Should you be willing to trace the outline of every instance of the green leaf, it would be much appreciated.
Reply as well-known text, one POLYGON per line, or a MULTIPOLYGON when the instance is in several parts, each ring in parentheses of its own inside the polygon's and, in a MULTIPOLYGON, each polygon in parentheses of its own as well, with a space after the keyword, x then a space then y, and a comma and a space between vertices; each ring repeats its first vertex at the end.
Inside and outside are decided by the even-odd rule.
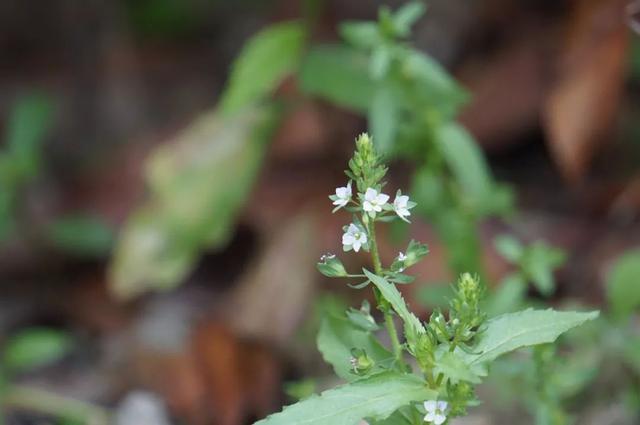
POLYGON ((622 318, 627 316, 640 306, 640 250, 636 249, 628 252, 623 255, 613 264, 607 277, 607 298, 615 316, 622 318))
POLYGON ((399 119, 399 105, 392 88, 388 85, 384 85, 377 90, 371 103, 368 115, 368 122, 373 141, 379 153, 385 155, 393 150, 399 119))
POLYGON ((513 263, 518 263, 524 252, 524 248, 520 242, 515 238, 509 235, 500 235, 494 239, 494 245, 498 251, 504 258, 513 263))
POLYGON ((328 315, 322 319, 319 333, 317 339, 317 346, 323 357, 326 362, 332 365, 337 375, 345 380, 351 381, 360 377, 352 372, 351 363, 350 365, 351 351, 354 348, 365 350, 367 355, 376 362, 376 366, 372 371, 380 370, 379 366, 394 356, 381 345, 370 331, 366 331, 358 327, 347 318, 328 315))
POLYGON ((474 364, 488 362, 504 354, 520 348, 540 344, 553 342, 563 333, 590 320, 596 319, 600 313, 596 311, 583 313, 579 312, 559 312, 551 309, 543 310, 528 309, 520 312, 504 314, 487 321, 486 329, 480 336, 477 344, 473 349, 476 354, 467 355, 467 364, 474 364))
POLYGON ((215 112, 207 112, 171 142, 158 148, 148 160, 146 170, 150 193, 148 200, 129 217, 116 243, 114 256, 110 265, 110 285, 115 294, 122 298, 131 298, 149 289, 168 290, 179 284, 190 271, 202 250, 223 246, 232 234, 237 214, 247 198, 261 165, 267 141, 277 121, 275 111, 267 107, 245 110, 231 117, 221 117, 215 112))
POLYGON ((447 351, 446 350, 443 354, 436 358, 435 369, 436 374, 441 373, 453 383, 457 383, 461 381, 466 381, 472 383, 478 384, 482 381, 480 378, 458 354, 447 351))
POLYGON ((385 419, 401 407, 413 402, 433 399, 437 396, 436 392, 427 388, 425 383, 415 375, 386 372, 368 378, 350 383, 324 392, 318 396, 313 396, 303 401, 284 408, 282 412, 274 414, 256 423, 255 425, 356 425, 361 419, 380 420, 385 419))
POLYGON ((372 100, 377 85, 371 78, 368 71, 368 58, 364 55, 351 48, 336 46, 326 45, 313 48, 304 58, 299 76, 302 90, 310 94, 318 96, 345 108, 361 112, 367 111, 372 100))
POLYGON ((413 313, 409 311, 407 306, 402 296, 395 286, 382 277, 376 275, 363 268, 364 273, 367 277, 379 290, 382 295, 390 304, 403 321, 405 325, 405 333, 408 340, 411 344, 411 338, 416 336, 417 334, 426 333, 425 329, 420 321, 413 313))
POLYGON ((73 341, 69 334, 62 331, 46 328, 31 328, 24 330, 12 337, 6 342, 3 353, 3 365, 9 373, 17 373, 49 364, 58 360, 67 354, 73 346, 73 341))
POLYGON ((494 316, 506 313, 511 313, 521 308, 526 297, 527 285, 522 275, 518 273, 514 273, 505 277, 493 294, 486 300, 485 310, 489 316, 494 316))
POLYGON ((539 291, 544 295, 550 295, 555 289, 555 282, 553 274, 554 269, 561 265, 566 260, 566 254, 560 249, 552 247, 541 241, 538 241, 526 248, 524 254, 521 259, 521 265, 524 271, 539 291))
POLYGON ((482 204, 485 197, 490 197, 493 184, 489 169, 482 152, 467 131, 461 125, 450 123, 440 127, 436 133, 436 141, 450 169, 464 193, 476 207, 482 204))
POLYGON ((426 8, 422 1, 412 1, 401 6, 393 15, 393 22, 397 32, 402 36, 409 36, 411 28, 420 17, 424 15, 426 8))
POLYGON ((305 32, 302 25, 296 22, 290 22, 273 25, 253 36, 247 43, 233 64, 230 79, 220 102, 220 109, 224 114, 236 113, 241 109, 263 98, 273 92, 286 76, 296 71, 299 64, 305 39, 305 32))
POLYGON ((113 232, 109 226, 102 220, 96 217, 80 215, 69 216, 56 220, 48 229, 48 234, 49 238, 57 247, 77 255, 93 257, 106 255, 110 250, 113 240, 113 232))
POLYGON ((380 35, 377 23, 364 21, 346 21, 339 25, 339 31, 342 38, 350 44, 356 47, 364 49, 370 49, 381 42, 381 35, 380 35))

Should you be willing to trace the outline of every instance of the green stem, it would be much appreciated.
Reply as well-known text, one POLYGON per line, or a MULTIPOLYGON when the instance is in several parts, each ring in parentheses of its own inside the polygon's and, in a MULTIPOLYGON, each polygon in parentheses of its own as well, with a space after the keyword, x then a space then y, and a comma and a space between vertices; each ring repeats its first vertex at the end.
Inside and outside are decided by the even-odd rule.
POLYGON ((21 385, 13 385, 8 388, 6 393, 3 398, 3 404, 5 408, 11 409, 31 411, 62 418, 74 419, 86 425, 109 425, 110 421, 108 411, 101 407, 82 401, 57 395, 48 391, 27 386, 21 385))
MULTIPOLYGON (((396 327, 387 300, 382 297, 378 300, 383 308, 385 324, 390 337, 393 353, 396 360, 402 364, 402 347, 400 343, 396 327)), ((371 220, 368 225, 370 245, 375 274, 382 277, 383 271, 382 266, 378 250, 375 231, 375 224, 374 220, 371 220)))

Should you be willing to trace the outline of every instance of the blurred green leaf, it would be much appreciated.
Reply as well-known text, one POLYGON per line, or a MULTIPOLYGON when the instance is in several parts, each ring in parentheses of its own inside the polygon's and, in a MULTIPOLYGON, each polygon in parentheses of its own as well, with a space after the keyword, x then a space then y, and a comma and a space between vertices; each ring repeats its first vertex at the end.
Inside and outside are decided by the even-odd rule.
POLYGON ((628 252, 624 254, 613 264, 607 277, 607 297, 613 313, 617 318, 625 318, 640 306, 640 250, 636 249, 628 252))
POLYGON ((485 309, 490 317, 496 316, 500 314, 511 313, 522 308, 526 296, 527 288, 527 284, 522 275, 517 272, 506 277, 495 291, 486 301, 485 309))
POLYGON ((17 373, 49 364, 58 360, 70 352, 73 346, 73 341, 69 334, 62 331, 46 328, 31 328, 22 331, 12 337, 6 342, 2 356, 4 368, 10 373, 17 373))
POLYGON ((446 351, 446 352, 436 354, 436 359, 434 372, 437 374, 441 373, 450 379, 452 383, 456 384, 460 381, 465 381, 477 384, 481 382, 480 376, 477 375, 472 369, 460 356, 453 352, 446 351))
POLYGON ((417 293, 417 299, 422 305, 430 309, 434 309, 439 308, 443 309, 449 306, 449 300, 453 298, 454 294, 451 286, 447 284, 430 283, 420 287, 417 293))
POLYGON ((104 221, 97 217, 82 215, 74 215, 61 218, 52 223, 48 230, 49 239, 59 248, 74 254, 84 256, 103 256, 109 252, 113 241, 113 231, 104 221))
POLYGON ((298 401, 303 400, 312 396, 316 392, 317 384, 314 379, 306 379, 298 381, 290 382, 285 383, 284 388, 285 393, 290 397, 298 401))
POLYGON ((363 49, 370 49, 379 44, 382 40, 377 23, 376 22, 358 21, 347 21, 340 24, 339 31, 342 38, 348 43, 355 47, 363 49))
POLYGON ((286 76, 296 71, 299 64, 305 39, 305 30, 299 22, 289 22, 273 25, 255 35, 247 42, 242 51, 233 64, 230 78, 220 103, 220 110, 226 114, 233 114, 272 93, 286 76))
POLYGON ((398 126, 399 116, 399 107, 398 100, 392 88, 387 85, 382 85, 376 92, 371 103, 368 117, 368 121, 374 143, 381 154, 385 155, 392 151, 398 126))
POLYGON ((392 18, 395 29, 398 34, 403 37, 407 37, 410 33, 411 28, 424 14, 426 10, 426 7, 422 1, 412 1, 403 5, 394 13, 392 18))
POLYGON ((473 139, 463 127, 453 122, 440 127, 436 134, 436 141, 445 159, 464 194, 468 201, 474 205, 481 205, 484 199, 491 196, 492 180, 488 166, 481 151, 473 139))
POLYGON ((367 111, 372 100, 376 85, 372 80, 368 72, 368 58, 354 49, 338 46, 325 45, 311 49, 303 60, 299 77, 302 89, 309 94, 315 95, 335 103, 340 106, 360 112, 367 111))
POLYGON ((203 249, 219 247, 226 243, 232 232, 238 211, 247 198, 261 164, 267 143, 277 121, 277 112, 272 108, 247 109, 231 117, 221 117, 215 112, 206 113, 169 143, 157 149, 147 162, 146 173, 150 191, 150 199, 130 216, 118 239, 110 268, 111 288, 118 297, 130 298, 150 289, 171 289, 181 282, 190 270, 203 249))
POLYGON ((495 246, 498 251, 504 258, 513 263, 518 263, 520 260, 524 252, 524 248, 520 242, 515 238, 509 235, 499 235, 494 241, 495 246))

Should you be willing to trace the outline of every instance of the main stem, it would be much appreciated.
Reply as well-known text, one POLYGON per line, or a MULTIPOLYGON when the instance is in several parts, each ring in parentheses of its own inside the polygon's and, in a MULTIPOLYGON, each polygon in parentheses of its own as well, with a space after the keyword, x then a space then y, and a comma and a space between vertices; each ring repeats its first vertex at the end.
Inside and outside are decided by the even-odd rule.
MULTIPOLYGON (((402 347, 399 341, 397 330, 387 301, 384 297, 380 297, 379 302, 384 307, 383 309, 385 325, 390 337, 392 348, 396 361, 402 362, 402 347)), ((377 245, 375 227, 375 221, 372 219, 369 224, 369 235, 371 251, 375 274, 381 277, 383 271, 377 245)))

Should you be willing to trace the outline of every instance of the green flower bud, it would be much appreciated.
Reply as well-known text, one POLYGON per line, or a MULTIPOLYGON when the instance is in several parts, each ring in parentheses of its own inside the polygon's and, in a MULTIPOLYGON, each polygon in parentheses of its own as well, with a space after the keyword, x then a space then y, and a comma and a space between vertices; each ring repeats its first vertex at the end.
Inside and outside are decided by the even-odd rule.
POLYGON ((375 361, 368 356, 365 350, 355 348, 351 350, 352 357, 350 359, 351 366, 354 374, 360 375, 364 375, 370 371, 375 365, 375 361))
POLYGON ((317 265, 318 270, 324 275, 328 277, 346 277, 347 273, 345 268, 343 264, 335 255, 331 254, 326 254, 321 257, 321 261, 317 265))

